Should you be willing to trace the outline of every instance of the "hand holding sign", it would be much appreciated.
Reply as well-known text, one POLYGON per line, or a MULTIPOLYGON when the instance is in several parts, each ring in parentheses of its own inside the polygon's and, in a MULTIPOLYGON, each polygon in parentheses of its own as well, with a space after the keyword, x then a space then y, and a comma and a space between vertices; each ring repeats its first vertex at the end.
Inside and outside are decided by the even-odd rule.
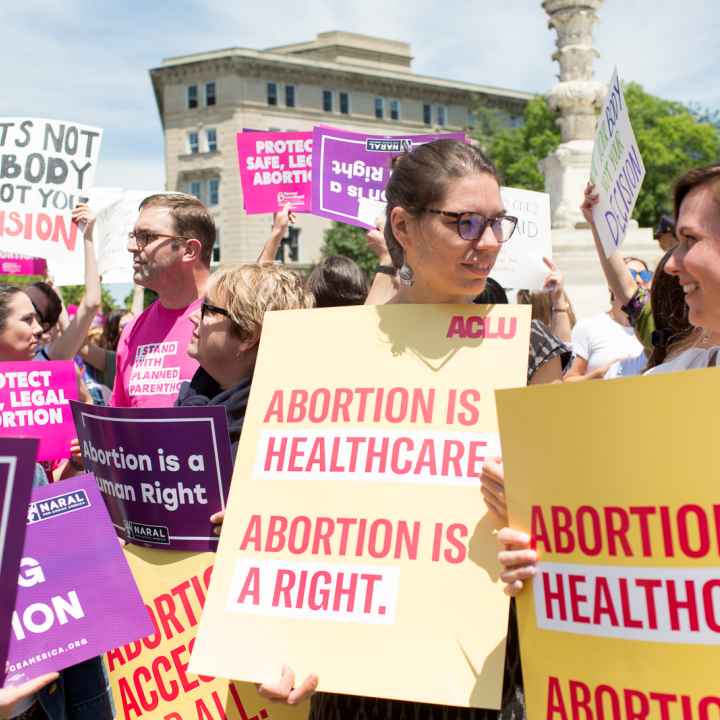
POLYGON ((319 680, 318 676, 314 674, 309 675, 299 686, 295 687, 295 672, 285 664, 282 668, 280 681, 276 683, 270 683, 258 685, 257 688, 260 695, 274 702, 281 702, 290 705, 298 704, 309 697, 316 691, 319 680))
POLYGON ((41 676, 15 687, 6 687, 0 688, 0 717, 5 718, 15 717, 14 713, 16 705, 23 700, 29 699, 43 688, 53 681, 58 679, 59 675, 56 671, 41 676))

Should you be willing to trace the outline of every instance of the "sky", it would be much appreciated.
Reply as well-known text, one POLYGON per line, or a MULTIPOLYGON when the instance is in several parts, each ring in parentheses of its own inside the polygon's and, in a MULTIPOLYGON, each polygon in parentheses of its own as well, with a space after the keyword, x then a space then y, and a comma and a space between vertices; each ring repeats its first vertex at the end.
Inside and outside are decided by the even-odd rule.
MULTIPOLYGON (((48 117, 102 127, 105 132, 95 185, 151 189, 164 187, 162 133, 148 71, 167 57, 230 47, 261 48, 313 39, 319 31, 346 30, 410 42, 415 73, 531 92, 546 93, 556 81, 557 65, 551 60, 555 39, 539 0, 406 0, 344 0, 268 0, 264 1, 194 0, 153 1, 5 0, 0 3, 0 26, 3 30, 0 59, 3 70, 3 116, 48 117)), ((601 56, 595 64, 595 79, 608 82, 615 64, 624 80, 640 82, 647 91, 665 98, 720 108, 720 82, 716 71, 720 60, 720 1, 709 0, 604 0, 595 31, 595 45, 601 56)))

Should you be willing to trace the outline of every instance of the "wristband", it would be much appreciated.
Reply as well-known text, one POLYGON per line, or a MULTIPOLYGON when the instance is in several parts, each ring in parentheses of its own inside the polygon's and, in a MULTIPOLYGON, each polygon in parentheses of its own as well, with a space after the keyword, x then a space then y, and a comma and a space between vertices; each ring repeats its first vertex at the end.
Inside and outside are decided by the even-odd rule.
POLYGON ((386 274, 390 276, 395 276, 397 273, 397 268, 391 265, 380 265, 376 268, 376 272, 386 274))
POLYGON ((552 312, 564 313, 568 313, 570 309, 568 305, 564 307, 552 307, 552 312))

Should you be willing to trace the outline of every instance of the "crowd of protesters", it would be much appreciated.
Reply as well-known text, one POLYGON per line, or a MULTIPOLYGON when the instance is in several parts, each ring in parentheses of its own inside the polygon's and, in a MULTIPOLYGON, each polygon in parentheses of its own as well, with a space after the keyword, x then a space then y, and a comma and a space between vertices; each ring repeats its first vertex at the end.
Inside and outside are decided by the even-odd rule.
MULTIPOLYGON (((209 272, 216 232, 212 217, 200 200, 184 194, 157 194, 144 199, 128 242, 136 285, 155 291, 158 299, 142 312, 114 311, 100 325, 92 326, 100 307, 100 286, 93 244, 93 216, 88 206, 78 206, 73 215, 85 233, 86 293, 70 319, 51 284, 0 288, 0 361, 75 359, 83 400, 117 407, 224 406, 234 454, 242 428, 266 311, 383 303, 507 303, 505 289, 492 278, 495 261, 518 222, 504 211, 498 176, 490 160, 474 146, 445 139, 419 146, 395 161, 386 191, 388 211, 366 238, 379 262, 372 283, 349 257, 326 256, 305 278, 291 269, 273 262, 278 246, 294 216, 288 205, 275 215, 271 235, 256 262, 209 272), (177 368, 178 384, 147 384, 141 371, 146 347, 163 343, 166 367, 177 368)), ((532 305, 532 328, 528 354, 528 384, 574 382, 715 366, 720 348, 720 164, 689 171, 675 182, 673 216, 659 218, 656 238, 665 255, 654 270, 642 259, 617 253, 606 258, 592 217, 598 197, 591 184, 578 202, 592 231, 609 292, 608 311, 576 321, 561 269, 547 259, 548 274, 542 291, 518 291, 517 301, 532 305)), ((112 718, 114 714, 106 672, 100 657, 20 687, 0 689, 0 718, 112 718)), ((498 711, 449 708, 382 699, 315 693, 319 679, 312 675, 296 683, 291 668, 283 668, 279 681, 258 688, 263 697, 292 704, 312 695, 311 717, 317 720, 333 718, 490 718, 498 711)), ((517 596, 534 574, 537 557, 526 534, 507 526, 499 533, 501 577, 508 595, 517 596)), ((508 630, 502 718, 525 717, 517 626, 513 605, 508 630)), ((487 461, 479 485, 490 511, 507 525, 502 460, 487 461)), ((70 460, 37 467, 35 485, 56 481, 82 470, 82 458, 76 443, 70 460)), ((224 516, 217 512, 211 518, 219 534, 224 516)))

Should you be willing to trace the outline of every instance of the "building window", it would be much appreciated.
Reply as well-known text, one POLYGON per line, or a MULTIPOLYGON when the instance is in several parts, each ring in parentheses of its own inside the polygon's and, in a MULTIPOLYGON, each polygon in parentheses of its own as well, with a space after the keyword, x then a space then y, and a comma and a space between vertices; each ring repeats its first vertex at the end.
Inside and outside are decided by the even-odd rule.
POLYGON ((390 100, 389 102, 390 118, 393 120, 400 120, 400 104, 399 100, 390 100))
POLYGON ((328 90, 323 90, 323 110, 326 112, 333 112, 333 95, 332 91, 328 90))
POLYGON ((295 85, 285 85, 285 103, 286 107, 291 108, 295 108, 295 85))
POLYGON ((443 127, 447 124, 447 110, 446 106, 442 105, 438 105, 436 109, 437 125, 443 127))
POLYGON ((206 106, 212 106, 216 105, 216 83, 213 81, 205 83, 205 94, 206 106))
POLYGON ((188 136, 188 152, 191 154, 197 154, 199 151, 199 141, 197 132, 189 132, 187 138, 188 136))
POLYGON ((346 115, 350 113, 349 93, 345 92, 339 92, 339 107, 340 113, 346 115))
POLYGON ((474 128, 476 123, 476 117, 474 111, 468 109, 467 114, 467 126, 470 128, 474 128))
POLYGON ((217 147, 217 133, 216 129, 206 129, 207 151, 210 152, 216 152, 218 148, 217 147))
POLYGON ((381 97, 376 97, 374 101, 374 107, 375 115, 376 119, 384 119, 384 99, 381 97))
POLYGON ((188 85, 187 88, 187 105, 188 109, 193 109, 198 107, 198 96, 197 85, 188 85))
POLYGON ((211 264, 219 264, 221 260, 220 234, 220 229, 216 227, 216 233, 215 242, 213 246, 212 251, 211 264))
POLYGON ((209 206, 215 206, 219 205, 219 188, 220 182, 219 178, 213 178, 208 181, 207 204, 209 206))
POLYGON ((423 121, 425 125, 432 126, 432 106, 429 104, 423 104, 423 121))
POLYGON ((282 263, 291 262, 299 262, 300 258, 299 249, 299 241, 300 229, 293 226, 288 228, 288 235, 282 239, 276 255, 275 260, 282 263))
POLYGON ((193 195, 202 201, 202 181, 193 181, 189 183, 188 191, 189 189, 189 194, 193 195))
POLYGON ((267 104, 270 106, 276 106, 278 101, 277 92, 277 84, 273 82, 267 82, 267 104))

